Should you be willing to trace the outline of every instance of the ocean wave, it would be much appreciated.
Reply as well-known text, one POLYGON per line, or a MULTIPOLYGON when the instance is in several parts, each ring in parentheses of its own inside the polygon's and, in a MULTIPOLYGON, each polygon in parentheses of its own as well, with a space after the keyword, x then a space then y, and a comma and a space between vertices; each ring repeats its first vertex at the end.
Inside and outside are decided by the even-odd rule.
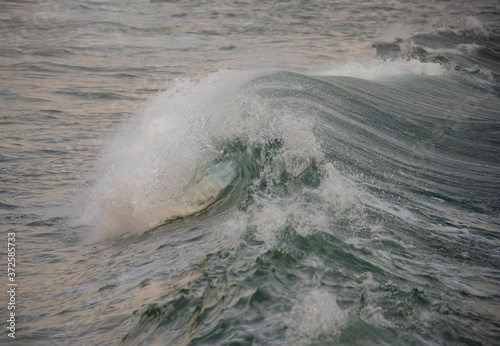
MULTIPOLYGON (((300 235, 320 229, 324 232, 331 228, 330 213, 337 214, 337 219, 350 218, 353 223, 361 205, 400 217, 409 213, 384 203, 376 202, 377 198, 363 197, 363 191, 349 174, 339 173, 338 168, 345 169, 348 156, 359 156, 356 160, 374 175, 379 168, 369 162, 368 154, 381 157, 386 168, 392 171, 402 166, 412 172, 424 169, 436 180, 435 191, 446 191, 447 187, 439 182, 438 171, 430 166, 441 159, 441 165, 454 165, 453 159, 443 158, 439 148, 448 141, 458 140, 455 134, 446 134, 450 122, 453 130, 458 130, 462 123, 469 122, 467 112, 477 110, 478 100, 466 108, 455 111, 460 117, 443 117, 451 101, 438 98, 444 89, 421 95, 406 92, 398 96, 397 85, 408 80, 393 78, 413 76, 412 83, 429 87, 428 78, 441 78, 440 83, 466 100, 467 91, 445 75, 447 70, 440 64, 417 61, 386 61, 376 60, 364 65, 347 64, 337 70, 308 75, 287 72, 265 73, 261 72, 221 71, 207 76, 198 81, 180 80, 150 102, 128 123, 123 125, 105 147, 101 161, 97 166, 95 183, 86 193, 85 212, 80 218, 81 223, 93 225, 95 232, 90 238, 106 238, 130 234, 141 234, 166 222, 202 212, 208 208, 211 215, 238 209, 246 212, 228 221, 230 225, 245 224, 243 232, 231 231, 239 237, 249 229, 254 229, 258 237, 272 245, 279 233, 292 225, 300 235), (436 114, 424 121, 436 123, 443 133, 431 132, 414 122, 422 118, 422 111, 436 114), (403 115, 401 105, 386 103, 392 96, 406 99, 409 114, 403 115), (311 209, 305 201, 311 198, 319 202, 311 209), (337 212, 348 209, 350 213, 343 216, 337 212), (408 131, 414 134, 409 138, 403 134, 408 131), (366 79, 365 84, 360 84, 358 78, 366 79)), ((425 181, 416 176, 411 186, 416 192, 424 188, 425 181)))

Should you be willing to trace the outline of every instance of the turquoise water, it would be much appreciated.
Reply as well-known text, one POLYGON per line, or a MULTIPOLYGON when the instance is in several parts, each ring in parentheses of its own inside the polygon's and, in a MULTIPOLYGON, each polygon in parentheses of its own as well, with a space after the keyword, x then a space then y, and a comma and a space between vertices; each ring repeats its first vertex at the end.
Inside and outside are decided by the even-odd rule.
MULTIPOLYGON (((495 2, 453 3, 439 1, 410 4, 397 2, 281 2, 87 1, 1 2, 0 63, 2 112, 0 122, 0 217, 2 244, 6 245, 7 233, 16 233, 17 326, 15 340, 2 331, 2 343, 16 345, 467 345, 494 345, 500 336, 499 310, 500 72, 499 8, 495 2)), ((8 316, 6 294, 1 296, 0 316, 8 316)), ((3 286, 7 283, 6 265, 1 269, 3 286)))

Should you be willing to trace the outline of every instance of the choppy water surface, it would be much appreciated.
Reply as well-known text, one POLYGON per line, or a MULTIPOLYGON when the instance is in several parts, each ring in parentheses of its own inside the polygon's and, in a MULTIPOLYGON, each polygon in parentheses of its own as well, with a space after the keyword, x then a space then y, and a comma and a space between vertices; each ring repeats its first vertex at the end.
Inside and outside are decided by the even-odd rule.
MULTIPOLYGON (((0 139, 0 218, 3 245, 11 231, 16 233, 18 295, 16 340, 8 338, 4 328, 0 341, 15 345, 214 345, 377 345, 493 345, 500 339, 500 169, 500 9, 496 2, 351 2, 135 1, 60 1, 0 2, 0 139)), ((7 295, 2 295, 1 316, 7 316, 7 295)))

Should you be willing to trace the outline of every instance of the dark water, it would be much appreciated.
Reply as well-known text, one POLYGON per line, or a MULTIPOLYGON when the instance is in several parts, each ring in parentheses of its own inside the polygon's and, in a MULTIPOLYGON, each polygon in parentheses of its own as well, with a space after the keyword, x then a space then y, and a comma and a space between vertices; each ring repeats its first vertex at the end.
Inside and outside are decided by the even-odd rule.
MULTIPOLYGON (((368 2, 292 1, 273 2, 101 1, 4 1, 0 3, 0 136, 0 221, 3 240, 1 283, 7 289, 7 233, 16 233, 16 339, 9 338, 5 323, 0 339, 3 344, 28 345, 495 345, 500 338, 500 46, 499 5, 495 2, 368 2)), ((0 314, 7 320, 8 295, 3 293, 0 314)))

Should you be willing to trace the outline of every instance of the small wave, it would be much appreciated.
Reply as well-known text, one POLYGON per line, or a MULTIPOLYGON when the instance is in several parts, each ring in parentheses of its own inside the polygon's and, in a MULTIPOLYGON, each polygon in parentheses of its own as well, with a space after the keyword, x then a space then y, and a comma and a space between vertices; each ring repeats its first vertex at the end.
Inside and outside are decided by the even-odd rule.
MULTIPOLYGON (((491 36, 481 22, 473 17, 468 17, 464 23, 462 22, 457 25, 447 25, 441 24, 430 30, 418 32, 403 40, 399 38, 391 42, 375 42, 372 47, 376 49, 377 60, 399 65, 406 61, 411 65, 415 65, 414 61, 418 61, 425 65, 429 63, 442 65, 444 69, 464 72, 468 73, 475 66, 479 66, 482 72, 491 71, 482 75, 490 79, 493 73, 500 74, 500 66, 498 62, 499 57, 498 50, 495 45, 495 40, 490 40, 491 36)), ((422 72, 417 68, 416 73, 422 72)))
POLYGON ((68 57, 72 55, 73 55, 72 51, 68 49, 64 49, 46 48, 47 49, 42 49, 36 50, 31 53, 32 55, 36 55, 44 57, 68 57))
POLYGON ((0 56, 5 57, 13 58, 17 58, 23 54, 22 50, 21 49, 5 48, 0 48, 0 56))
POLYGON ((449 34, 451 33, 458 36, 474 39, 485 40, 489 40, 490 35, 488 31, 480 20, 474 17, 466 17, 465 22, 461 21, 455 25, 446 25, 440 26, 432 31, 430 32, 436 32, 440 34, 449 34))
POLYGON ((442 75, 446 73, 447 69, 441 64, 433 62, 424 62, 415 59, 407 61, 396 60, 394 61, 386 61, 376 59, 366 63, 356 63, 352 62, 347 64, 334 67, 326 71, 321 71, 317 74, 323 75, 356 77, 368 80, 398 75, 442 75))
POLYGON ((18 208, 18 206, 10 204, 0 202, 0 209, 9 210, 13 210, 17 208, 18 208))

